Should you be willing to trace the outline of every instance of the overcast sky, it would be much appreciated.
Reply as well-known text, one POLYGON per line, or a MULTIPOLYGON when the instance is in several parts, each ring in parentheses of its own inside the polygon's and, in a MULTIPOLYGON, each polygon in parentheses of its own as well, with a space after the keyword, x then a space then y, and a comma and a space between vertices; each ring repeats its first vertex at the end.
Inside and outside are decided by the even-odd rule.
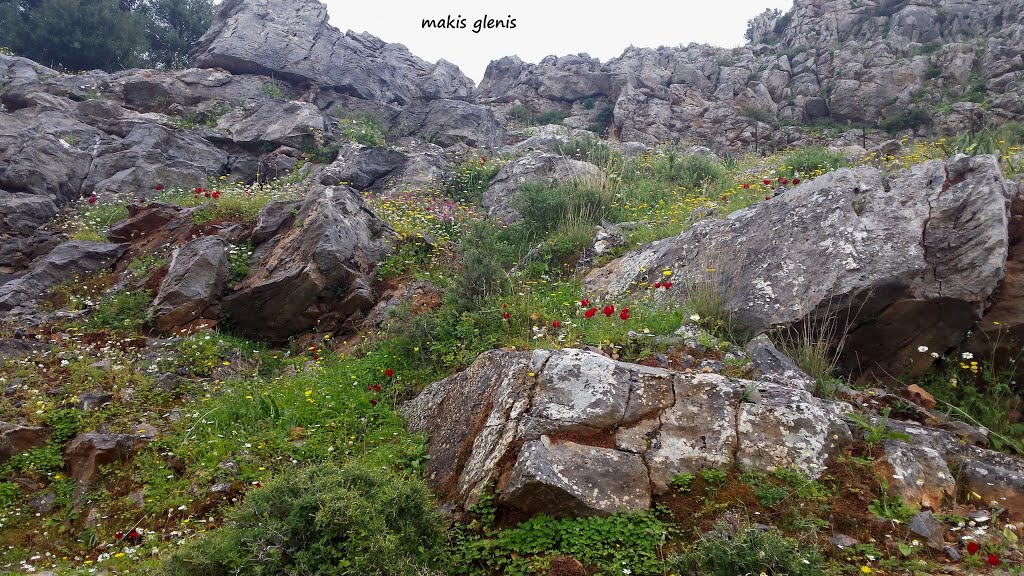
POLYGON ((388 42, 405 44, 414 54, 430 62, 443 58, 458 65, 466 75, 479 82, 489 62, 506 55, 516 55, 528 62, 537 62, 548 54, 562 55, 585 52, 604 61, 620 55, 629 44, 640 47, 674 46, 694 42, 732 48, 742 44, 747 21, 767 8, 790 9, 793 0, 682 0, 674 3, 622 1, 608 4, 526 0, 500 3, 458 0, 425 3, 402 0, 347 2, 340 0, 324 0, 328 6, 331 24, 343 31, 368 32, 388 42), (449 15, 466 19, 466 29, 422 29, 422 19, 444 19, 449 15), (510 17, 515 19, 516 29, 493 28, 473 33, 474 22, 485 17, 508 21, 510 17))

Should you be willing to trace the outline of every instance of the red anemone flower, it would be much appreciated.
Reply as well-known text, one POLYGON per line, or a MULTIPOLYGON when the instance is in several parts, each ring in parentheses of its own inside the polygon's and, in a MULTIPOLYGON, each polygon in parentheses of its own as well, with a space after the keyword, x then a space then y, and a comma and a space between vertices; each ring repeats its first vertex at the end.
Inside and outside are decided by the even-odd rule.
POLYGON ((373 390, 376 392, 380 392, 382 388, 380 384, 376 384, 373 386, 373 390))
POLYGON ((201 187, 196 187, 194 191, 195 194, 198 195, 203 193, 204 191, 205 190, 201 187))
POLYGON ((369 401, 372 406, 376 406, 378 402, 379 401, 375 398, 371 398, 370 401, 369 401))
POLYGON ((976 554, 980 549, 980 545, 974 541, 970 541, 967 545, 967 550, 969 554, 976 554))
POLYGON ((743 186, 744 189, 748 189, 750 188, 750 184, 748 183, 744 183, 743 186))
POLYGON ((394 370, 390 368, 389 368, 385 370, 385 373, 386 377, 391 378, 394 376, 394 370))
POLYGON ((580 301, 580 305, 582 308, 586 308, 590 303, 589 299, 583 299, 580 301))
POLYGON ((88 198, 88 203, 91 204, 95 204, 97 200, 97 196, 95 194, 91 194, 88 198))
POLYGON ((584 315, 587 319, 591 318, 595 315, 597 311, 596 306, 595 308, 591 308, 587 310, 584 314, 584 315))
POLYGON ((510 315, 508 312, 504 312, 501 317, 505 320, 509 320, 510 319, 510 315))
POLYGON ((623 320, 627 320, 630 318, 629 309, 627 308, 623 308, 619 316, 623 320))
POLYGON ((671 282, 665 282, 661 285, 667 290, 670 289, 672 287, 673 283, 671 282))
POLYGON ((220 196, 220 191, 214 191, 212 194, 212 198, 214 199, 218 199, 220 196))
POLYGON ((765 179, 762 181, 764 185, 770 185, 771 183, 772 182, 768 179, 765 179))
POLYGON ((656 289, 660 288, 662 285, 662 283, 660 282, 658 282, 654 284, 653 288, 656 289))
POLYGON ((798 178, 794 178, 792 182, 794 186, 800 183, 802 181, 798 178))
POLYGON ((162 184, 158 184, 153 188, 157 191, 160 191, 164 189, 163 185, 162 184))
POLYGON ((994 567, 1000 565, 1000 561, 999 557, 995 554, 990 554, 987 559, 987 562, 989 565, 994 567))
POLYGON ((127 534, 127 538, 133 540, 137 540, 141 538, 141 534, 135 529, 134 528, 127 534))
POLYGON ((610 305, 606 305, 602 310, 602 312, 607 316, 605 317, 610 317, 613 313, 614 315, 615 310, 614 306, 610 305))
POLYGON ((561 322, 557 320, 556 320, 552 322, 552 327, 556 329, 559 329, 561 326, 561 322))
POLYGON ((779 182, 783 185, 787 185, 789 182, 789 180, 785 178, 781 178, 779 182))
POLYGON ((255 481, 251 484, 256 488, 260 488, 261 486, 261 482, 257 481, 255 481))
POLYGON ((124 538, 124 533, 123 533, 119 531, 115 533, 115 539, 120 540, 124 538))

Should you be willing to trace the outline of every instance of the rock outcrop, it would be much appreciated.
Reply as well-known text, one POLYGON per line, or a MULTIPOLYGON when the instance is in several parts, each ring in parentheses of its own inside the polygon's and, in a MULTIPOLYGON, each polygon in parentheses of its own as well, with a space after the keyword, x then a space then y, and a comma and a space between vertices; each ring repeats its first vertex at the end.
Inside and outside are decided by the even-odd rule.
POLYGON ((482 204, 489 214, 507 222, 519 220, 521 216, 517 208, 520 196, 520 188, 523 183, 551 185, 557 184, 568 185, 578 184, 586 186, 599 185, 603 177, 601 170, 595 165, 556 154, 537 152, 530 152, 503 166, 491 182, 482 199, 482 204))
POLYGON ((428 386, 419 397, 402 407, 412 429, 430 433, 427 480, 450 501, 469 505, 493 481, 501 492, 498 503, 530 513, 600 514, 649 508, 652 495, 664 493, 675 475, 714 467, 767 469, 793 467, 813 476, 820 474, 827 459, 850 443, 850 431, 840 417, 849 408, 815 398, 802 389, 773 383, 731 379, 720 375, 683 373, 614 361, 597 353, 571 349, 556 351, 513 352, 493 351, 481 355, 466 371, 428 386))
POLYGON ((32 267, 27 273, 20 277, 0 285, 0 311, 7 312, 19 308, 29 308, 45 297, 49 290, 62 282, 67 281, 109 268, 127 251, 127 245, 76 240, 62 244, 43 258, 34 262, 32 267))
POLYGON ((283 230, 256 248, 252 271, 223 302, 223 308, 241 333, 271 340, 283 340, 296 333, 316 327, 323 331, 334 331, 375 303, 372 281, 379 257, 389 250, 389 243, 394 232, 365 207, 361 195, 345 185, 312 189, 295 215, 295 224, 289 229, 283 230))
POLYGON ((327 6, 316 0, 302 0, 285 5, 266 0, 227 0, 219 5, 211 29, 199 40, 196 50, 196 66, 203 68, 222 68, 236 74, 261 74, 300 83, 311 83, 374 102, 406 104, 419 100, 442 99, 468 99, 475 85, 457 67, 443 60, 432 65, 416 57, 400 44, 388 44, 369 34, 343 33, 328 23, 327 6))
POLYGON ((153 304, 154 325, 162 330, 169 331, 201 318, 216 319, 216 313, 211 308, 221 297, 230 276, 229 244, 217 236, 206 236, 190 242, 173 251, 167 271, 153 304))
POLYGON ((842 169, 798 186, 783 195, 735 213, 723 220, 705 219, 678 236, 653 243, 587 275, 587 290, 618 295, 634 286, 648 286, 665 270, 670 270, 682 288, 670 295, 685 299, 687 282, 694 286, 709 284, 726 298, 739 323, 757 331, 776 324, 796 327, 833 322, 849 333, 844 348, 846 369, 853 371, 885 370, 896 374, 911 366, 919 369, 930 364, 916 349, 920 346, 942 351, 959 344, 982 314, 987 300, 1003 277, 1008 245, 1007 228, 1009 189, 993 156, 957 157, 947 163, 932 161, 889 177, 874 168, 842 169))

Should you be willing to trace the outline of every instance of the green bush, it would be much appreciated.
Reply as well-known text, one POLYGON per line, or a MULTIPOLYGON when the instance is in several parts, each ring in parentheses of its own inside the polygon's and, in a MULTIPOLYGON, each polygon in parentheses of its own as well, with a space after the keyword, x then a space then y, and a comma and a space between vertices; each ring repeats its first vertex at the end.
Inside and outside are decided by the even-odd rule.
POLYGON ((501 169, 503 163, 493 158, 479 157, 481 158, 469 158, 458 165, 453 174, 449 177, 445 187, 445 194, 454 199, 469 204, 476 204, 481 200, 491 181, 501 169))
POLYGON ((791 576, 823 576, 823 557, 816 548, 786 537, 773 528, 763 529, 745 525, 737 528, 721 522, 712 532, 703 535, 690 550, 669 560, 674 572, 685 574, 695 573, 704 576, 733 576, 741 574, 759 574, 764 573, 791 576))
POLYGON ((549 110, 537 114, 535 120, 535 124, 540 125, 556 124, 561 125, 567 116, 567 114, 559 110, 549 110))
POLYGON ((521 184, 520 193, 515 206, 522 216, 524 223, 531 231, 541 234, 547 234, 562 226, 576 226, 599 223, 607 215, 612 199, 608 193, 600 188, 582 183, 574 183, 550 185, 529 182, 521 184))
POLYGON ((920 108, 906 108, 898 113, 883 120, 879 125, 880 128, 890 133, 896 133, 908 129, 915 129, 928 124, 931 122, 931 116, 924 110, 920 108))
POLYGON ((679 151, 674 148, 668 148, 655 160, 655 170, 664 178, 673 183, 688 189, 697 189, 723 181, 727 176, 726 171, 719 163, 708 157, 700 155, 688 156, 681 156, 679 151))
POLYGON ((181 548, 166 564, 166 573, 173 576, 214 576, 240 574, 267 576, 284 574, 401 576, 421 573, 434 565, 441 545, 441 519, 424 484, 420 481, 360 464, 352 464, 342 469, 332 464, 311 466, 292 474, 286 474, 266 483, 265 487, 250 492, 241 506, 231 512, 225 526, 181 548))
POLYGON ((785 157, 782 164, 777 170, 778 175, 784 177, 792 177, 798 174, 804 176, 831 171, 844 166, 846 162, 842 154, 838 152, 831 151, 822 146, 812 146, 796 150, 785 157))
POLYGON ((381 119, 370 113, 366 113, 349 116, 343 115, 339 119, 342 135, 348 140, 369 147, 384 147, 386 143, 385 135, 386 131, 381 119))
POLYGON ((614 105, 609 103, 604 106, 599 110, 594 119, 588 126, 588 130, 603 136, 607 134, 614 120, 614 105))
POLYGON ((502 293, 510 284, 508 271, 513 259, 514 247, 502 237, 501 230, 492 223, 487 221, 472 223, 461 243, 460 250, 463 264, 454 279, 454 293, 457 311, 473 309, 475 300, 483 297, 502 293))
POLYGON ((573 138, 566 142, 559 142, 555 147, 555 151, 563 156, 591 163, 601 167, 605 167, 619 160, 618 156, 613 152, 607 142, 592 138, 573 138))
POLYGON ((561 124, 568 115, 560 110, 548 110, 536 113, 525 106, 521 105, 515 105, 508 110, 507 117, 522 126, 533 126, 551 124, 561 124))
POLYGON ((92 315, 85 324, 85 329, 96 330, 107 330, 122 333, 130 333, 135 332, 148 321, 147 308, 153 297, 150 290, 134 291, 122 290, 108 294, 95 308, 92 315))

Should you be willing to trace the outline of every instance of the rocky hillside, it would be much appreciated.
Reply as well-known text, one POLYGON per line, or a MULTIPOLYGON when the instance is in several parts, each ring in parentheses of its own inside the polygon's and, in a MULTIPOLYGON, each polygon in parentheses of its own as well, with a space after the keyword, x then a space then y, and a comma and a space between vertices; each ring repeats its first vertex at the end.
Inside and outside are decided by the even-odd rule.
POLYGON ((20 57, 0 53, 0 572, 17 574, 687 575, 1016 574, 1024 567, 1024 431, 1022 389, 1024 218, 1020 12, 1016 2, 798 0, 788 14, 766 12, 751 21, 746 47, 631 48, 605 64, 584 55, 493 61, 479 87, 448 62, 427 63, 400 46, 333 27, 319 1, 225 0, 194 52, 194 68, 63 74, 20 57))
POLYGON ((729 50, 703 45, 627 49, 621 56, 602 63, 585 55, 550 57, 530 65, 512 56, 491 63, 480 86, 479 100, 507 113, 521 105, 533 112, 562 112, 570 126, 607 125, 614 137, 648 144, 710 142, 723 149, 745 149, 758 144, 774 148, 804 143, 809 136, 808 124, 842 132, 857 129, 849 138, 862 138, 862 131, 951 135, 1021 118, 1021 77, 1024 67, 1019 41, 1022 27, 1020 3, 1000 0, 970 2, 885 0, 797 0, 787 14, 767 12, 751 21, 747 46, 729 50))

